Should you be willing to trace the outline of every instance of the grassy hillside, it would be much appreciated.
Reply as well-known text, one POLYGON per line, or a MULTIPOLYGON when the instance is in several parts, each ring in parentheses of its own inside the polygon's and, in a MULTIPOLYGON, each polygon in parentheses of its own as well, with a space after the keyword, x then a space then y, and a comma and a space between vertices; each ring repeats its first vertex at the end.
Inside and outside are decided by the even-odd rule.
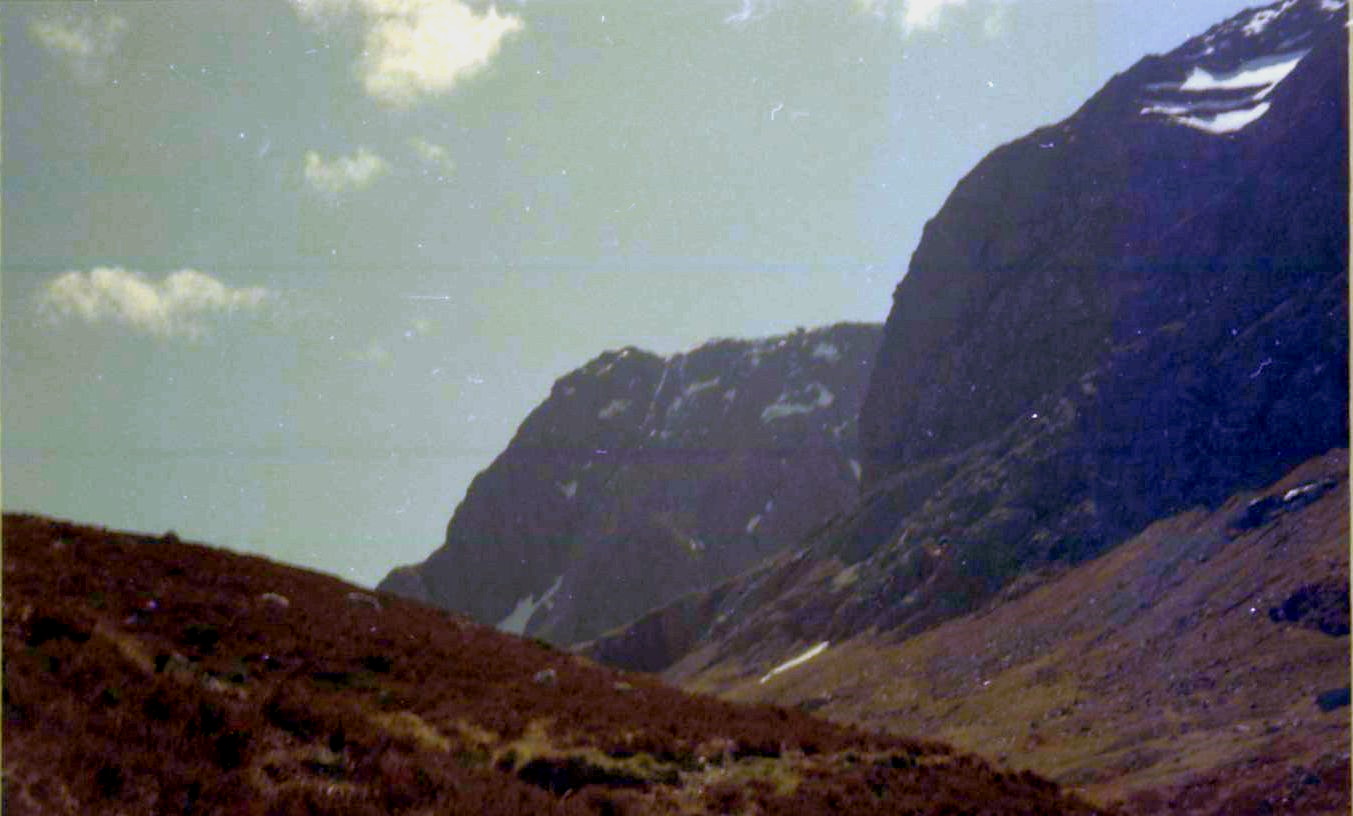
MULTIPOLYGON (((1020 769, 1030 769, 1090 796, 1144 814, 1349 813, 1349 500, 1347 451, 1339 450, 1307 462, 1265 490, 1238 495, 1215 510, 1200 509, 1158 522, 1111 552, 1072 570, 1015 587, 985 609, 899 642, 870 634, 835 645, 801 665, 764 680, 768 665, 725 662, 683 683, 736 700, 798 705, 838 721, 901 733, 922 733, 1020 769)), ((837 564, 839 584, 847 585, 849 570, 837 564)))
POLYGON ((818 813, 1090 813, 1096 810, 1033 773, 1012 773, 936 742, 873 734, 771 706, 735 704, 679 692, 650 676, 621 673, 412 602, 362 591, 333 578, 196 544, 70 524, 33 516, 6 515, 4 519, 4 809, 7 814, 302 813, 364 814, 671 813, 807 814, 818 813))

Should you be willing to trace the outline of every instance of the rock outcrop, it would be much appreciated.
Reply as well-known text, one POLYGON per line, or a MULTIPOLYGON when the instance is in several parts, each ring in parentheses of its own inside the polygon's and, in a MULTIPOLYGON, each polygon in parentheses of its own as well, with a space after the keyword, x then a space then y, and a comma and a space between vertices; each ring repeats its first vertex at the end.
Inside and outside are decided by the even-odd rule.
POLYGON ((462 612, 505 629, 568 644, 597 635, 683 594, 712 586, 801 538, 856 500, 859 472, 855 422, 880 331, 876 325, 843 324, 759 341, 720 340, 668 359, 631 348, 604 354, 556 383, 548 399, 527 417, 507 449, 472 484, 448 526, 445 544, 421 564, 395 569, 379 588, 462 612))
POLYGON ((589 647, 597 657, 659 669, 694 650, 674 672, 689 672, 740 650, 764 650, 768 656, 873 628, 904 634, 925 628, 1027 584, 1037 574, 1102 553, 1151 522, 1194 505, 1216 506, 1236 491, 1262 486, 1311 456, 1348 444, 1348 249, 1347 8, 1331 0, 1287 0, 1234 17, 1163 56, 1151 56, 1114 78, 1069 119, 996 149, 962 180, 927 228, 895 296, 860 419, 865 493, 861 502, 793 553, 780 555, 702 598, 683 599, 681 615, 658 610, 626 631, 589 647))

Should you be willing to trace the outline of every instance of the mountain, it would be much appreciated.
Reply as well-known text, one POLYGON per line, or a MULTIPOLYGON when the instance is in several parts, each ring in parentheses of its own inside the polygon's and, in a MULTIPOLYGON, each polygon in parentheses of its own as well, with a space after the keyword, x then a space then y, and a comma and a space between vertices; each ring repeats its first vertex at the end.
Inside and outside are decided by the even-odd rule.
POLYGON ((894 299, 860 416, 864 495, 860 502, 802 543, 707 593, 689 596, 587 646, 587 653, 623 665, 693 676, 731 658, 769 668, 797 649, 874 629, 901 638, 1030 588, 1048 575, 1107 551, 1156 520, 1195 506, 1217 507, 1236 492, 1265 485, 1308 458, 1348 444, 1348 42, 1344 2, 1286 0, 1223 22, 1165 55, 1148 57, 1111 81, 1070 118, 994 150, 963 179, 927 227, 894 299))
POLYGON ((667 359, 632 348, 608 352, 556 382, 547 400, 528 416, 505 451, 474 480, 450 521, 444 545, 421 564, 395 569, 379 588, 469 614, 477 620, 565 645, 595 636, 685 593, 714 585, 801 538, 857 498, 859 471, 855 423, 880 331, 878 325, 844 324, 757 341, 719 340, 667 359))
POLYGON ((739 701, 793 705, 839 722, 902 733, 923 733, 1052 779, 1090 798, 1140 815, 1349 814, 1349 491, 1347 450, 1336 450, 1303 463, 1272 485, 1238 494, 1214 509, 1196 508, 1155 523, 1108 553, 1067 570, 1046 584, 905 639, 868 632, 830 644, 809 660, 768 678, 764 663, 727 659, 697 674, 678 678, 684 687, 739 701))
POLYGON ((364 592, 334 578, 164 536, 146 536, 9 513, 3 517, 4 573, 4 812, 15 816, 94 813, 375 814, 803 814, 857 812, 888 814, 1001 813, 1087 814, 1101 812, 1033 773, 1010 773, 938 743, 873 734, 770 706, 739 705, 682 693, 649 677, 621 673, 418 603, 364 592))

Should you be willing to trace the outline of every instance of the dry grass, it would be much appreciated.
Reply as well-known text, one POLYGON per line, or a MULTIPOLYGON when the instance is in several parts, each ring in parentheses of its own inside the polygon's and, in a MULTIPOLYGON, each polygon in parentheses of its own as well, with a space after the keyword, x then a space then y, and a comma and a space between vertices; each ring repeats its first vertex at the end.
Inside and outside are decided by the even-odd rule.
POLYGON ((773 706, 737 704, 683 693, 649 676, 621 673, 408 601, 382 595, 377 604, 348 597, 354 588, 336 579, 194 544, 83 527, 31 516, 4 517, 4 807, 6 813, 249 814, 823 813, 862 808, 879 813, 1088 813, 1093 810, 1043 779, 1008 774, 938 743, 856 730, 773 706))
POLYGON ((1107 554, 1010 600, 896 643, 872 634, 834 645, 824 655, 761 684, 755 680, 767 666, 724 663, 692 679, 690 687, 744 701, 804 705, 837 721, 934 737, 1014 768, 1034 770, 1102 802, 1119 801, 1139 813, 1348 813, 1349 710, 1321 711, 1314 702, 1319 692, 1349 684, 1349 640, 1306 625, 1272 620, 1268 612, 1307 585, 1347 586, 1349 578, 1347 453, 1338 450, 1309 462, 1258 495, 1280 495, 1301 484, 1333 477, 1339 485, 1313 504, 1252 529, 1233 528, 1251 496, 1239 496, 1213 512, 1198 510, 1158 523, 1107 554))

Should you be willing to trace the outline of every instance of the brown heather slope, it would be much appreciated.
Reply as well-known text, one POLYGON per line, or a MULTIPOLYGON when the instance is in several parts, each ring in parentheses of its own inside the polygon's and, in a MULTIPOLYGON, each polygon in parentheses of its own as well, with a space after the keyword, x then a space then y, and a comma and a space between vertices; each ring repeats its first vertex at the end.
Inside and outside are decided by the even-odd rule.
MULTIPOLYGON (((1208 814, 1349 814, 1349 504, 1347 451, 1338 450, 1307 462, 1265 491, 1238 495, 1213 512, 1195 510, 1158 522, 1109 553, 1031 589, 1015 588, 985 610, 949 622, 898 643, 870 634, 836 645, 806 663, 759 683, 768 666, 724 663, 683 680, 685 686, 738 700, 796 704, 843 723, 926 735, 991 757, 1002 764, 1043 774, 1097 801, 1118 802, 1128 812, 1208 814)), ((849 571, 837 565, 838 585, 847 586, 849 571)))
POLYGON ((675 813, 807 814, 820 813, 1092 813, 1095 809, 1032 773, 1009 773, 938 743, 874 734, 771 706, 735 704, 680 692, 650 676, 618 672, 413 602, 364 593, 336 579, 209 547, 20 515, 4 516, 4 810, 5 814, 306 813, 360 814, 675 813))

